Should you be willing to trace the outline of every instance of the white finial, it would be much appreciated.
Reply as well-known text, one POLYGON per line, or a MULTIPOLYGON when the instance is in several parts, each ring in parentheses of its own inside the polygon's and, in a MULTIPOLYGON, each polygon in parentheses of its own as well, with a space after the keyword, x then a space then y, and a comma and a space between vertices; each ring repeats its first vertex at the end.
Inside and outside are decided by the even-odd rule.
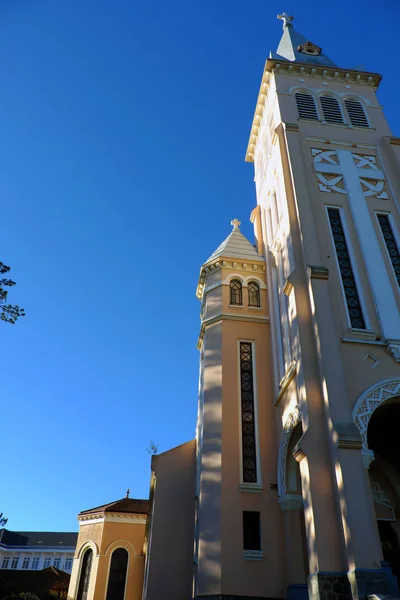
POLYGON ((233 226, 233 231, 238 230, 239 230, 239 226, 241 225, 241 221, 237 220, 239 219, 235 219, 231 221, 231 225, 233 226))
POLYGON ((293 16, 289 16, 286 12, 281 13, 283 14, 278 14, 277 17, 277 19, 279 19, 283 21, 283 28, 286 27, 292 27, 291 22, 292 20, 293 22, 294 18, 293 16))

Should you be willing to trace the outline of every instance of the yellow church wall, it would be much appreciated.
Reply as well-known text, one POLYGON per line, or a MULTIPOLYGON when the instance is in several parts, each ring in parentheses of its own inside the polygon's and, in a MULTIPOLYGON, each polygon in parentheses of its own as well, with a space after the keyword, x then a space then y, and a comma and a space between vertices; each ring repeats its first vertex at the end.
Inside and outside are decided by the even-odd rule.
MULTIPOLYGON (((88 596, 88 600, 100 600, 106 597, 111 557, 114 550, 120 547, 125 548, 129 554, 126 587, 126 596, 133 600, 141 600, 142 594, 144 563, 143 548, 145 528, 145 523, 132 523, 133 515, 119 514, 107 514, 105 521, 103 513, 94 516, 103 521, 91 524, 80 524, 77 546, 68 597, 72 599, 76 598, 79 582, 82 558, 87 548, 93 548, 93 557, 88 596), (106 519, 119 519, 123 522, 115 522, 106 519)), ((144 515, 137 515, 143 521, 144 515)))
POLYGON ((191 597, 193 566, 193 548, 195 517, 196 474, 196 441, 192 440, 177 447, 153 457, 153 468, 156 479, 148 543, 147 560, 151 560, 150 568, 146 564, 146 577, 143 594, 143 600, 186 600, 191 597))
MULTIPOLYGON (((277 490, 270 488, 270 484, 276 482, 277 448, 275 429, 275 410, 273 406, 272 379, 270 371, 271 360, 268 324, 236 321, 224 321, 223 326, 223 385, 222 440, 224 451, 222 462, 222 495, 221 534, 224 541, 222 549, 222 593, 275 597, 283 596, 283 573, 280 567, 283 559, 282 532, 282 514, 277 501, 277 490), (238 345, 240 340, 250 340, 254 342, 255 354, 253 358, 256 370, 259 449, 262 489, 252 492, 240 490, 240 470, 241 460, 239 374, 238 345), (232 523, 241 523, 244 510, 260 511, 263 560, 245 560, 243 549, 243 536, 241 527, 232 527, 232 523)), ((266 310, 265 298, 262 309, 266 310)))

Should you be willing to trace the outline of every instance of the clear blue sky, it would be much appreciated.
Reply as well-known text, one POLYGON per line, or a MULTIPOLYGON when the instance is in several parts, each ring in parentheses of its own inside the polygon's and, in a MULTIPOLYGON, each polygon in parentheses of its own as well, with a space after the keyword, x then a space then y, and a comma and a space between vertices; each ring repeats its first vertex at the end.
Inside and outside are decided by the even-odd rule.
POLYGON ((25 307, 28 316, 13 326, 0 323, 1 349, 2 490, 0 508, 8 517, 10 530, 77 530, 77 512, 123 496, 128 485, 135 497, 148 497, 150 470, 146 447, 153 438, 162 452, 194 437, 197 404, 199 303, 194 294, 200 265, 230 231, 230 219, 240 217, 245 235, 253 236, 248 217, 255 203, 252 166, 243 161, 264 62, 270 49, 276 49, 282 31, 276 12, 295 13, 295 27, 343 68, 362 64, 385 75, 379 94, 394 134, 400 135, 397 33, 399 10, 398 1, 338 0, 335 5, 313 2, 245 0, 2 0, 0 6, 0 149, 1 261, 11 265, 17 284, 9 298, 25 307))

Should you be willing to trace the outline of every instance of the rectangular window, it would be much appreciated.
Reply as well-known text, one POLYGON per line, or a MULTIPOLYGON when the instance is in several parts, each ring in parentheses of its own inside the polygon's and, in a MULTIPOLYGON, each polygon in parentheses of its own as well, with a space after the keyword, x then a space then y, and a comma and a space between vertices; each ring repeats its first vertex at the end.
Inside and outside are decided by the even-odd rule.
POLYGON ((45 569, 50 567, 51 563, 51 558, 48 557, 44 559, 44 564, 43 568, 45 569))
POLYGON ((255 421, 253 370, 252 342, 240 342, 240 375, 241 397, 242 446, 242 454, 243 482, 252 483, 257 483, 256 435, 255 421))
POLYGON ((54 567, 58 569, 60 568, 60 566, 61 558, 55 558, 53 564, 54 567))
POLYGON ((10 557, 3 557, 2 564, 2 569, 8 569, 9 567, 9 565, 10 557))
POLYGON ((346 301, 351 327, 361 329, 365 329, 365 323, 351 263, 344 232, 339 209, 332 208, 328 208, 328 215, 333 238, 346 301))
POLYGON ((261 551, 260 519, 260 512, 252 511, 243 511, 243 550, 261 551))
POLYGON ((65 560, 64 569, 66 572, 71 571, 72 567, 72 563, 73 559, 72 558, 68 558, 65 560))
POLYGON ((30 561, 30 557, 26 557, 23 559, 22 568, 23 569, 29 569, 30 561))
POLYGON ((19 559, 20 558, 16 556, 12 558, 11 565, 11 569, 17 569, 18 567, 19 559))
POLYGON ((32 568, 33 570, 37 570, 38 569, 39 561, 39 557, 34 557, 32 561, 32 568))
POLYGON ((393 268, 397 281, 400 287, 400 254, 392 228, 390 222, 388 214, 377 214, 378 220, 387 249, 393 268))

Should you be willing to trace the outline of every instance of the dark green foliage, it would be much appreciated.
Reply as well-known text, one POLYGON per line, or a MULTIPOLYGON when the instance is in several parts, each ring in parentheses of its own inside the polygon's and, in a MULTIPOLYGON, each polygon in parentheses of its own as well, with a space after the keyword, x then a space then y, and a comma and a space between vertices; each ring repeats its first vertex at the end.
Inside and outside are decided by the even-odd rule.
MULTIPOLYGON (((8 323, 15 324, 16 320, 20 317, 25 315, 24 309, 16 305, 7 304, 8 289, 5 289, 15 285, 15 282, 5 277, 0 280, 0 319, 8 323)), ((4 275, 10 271, 10 267, 7 266, 0 262, 0 275, 4 275)))

